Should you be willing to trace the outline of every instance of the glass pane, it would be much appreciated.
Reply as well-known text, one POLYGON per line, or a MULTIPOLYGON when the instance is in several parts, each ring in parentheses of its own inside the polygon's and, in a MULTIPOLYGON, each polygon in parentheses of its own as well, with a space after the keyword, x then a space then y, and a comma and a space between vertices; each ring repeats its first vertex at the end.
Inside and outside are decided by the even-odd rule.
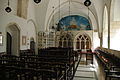
POLYGON ((66 41, 64 41, 63 46, 63 47, 67 47, 67 45, 66 41))
POLYGON ((85 49, 85 42, 83 41, 81 41, 81 49, 85 49))
POLYGON ((80 42, 76 42, 76 49, 80 49, 80 42))
POLYGON ((59 42, 59 47, 62 47, 62 41, 59 42))
POLYGON ((78 37, 81 38, 83 36, 81 35, 78 37))
POLYGON ((90 47, 89 48, 90 44, 89 46, 89 41, 87 41, 86 44, 86 49, 89 49, 90 47))

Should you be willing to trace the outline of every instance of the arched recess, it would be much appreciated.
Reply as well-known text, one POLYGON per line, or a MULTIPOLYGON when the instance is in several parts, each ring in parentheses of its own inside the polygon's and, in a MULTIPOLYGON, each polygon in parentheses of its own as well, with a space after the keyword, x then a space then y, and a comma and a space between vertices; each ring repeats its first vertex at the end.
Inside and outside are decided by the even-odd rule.
MULTIPOLYGON (((31 19, 30 19, 27 21, 29 29, 28 27, 28 31, 27 36, 29 41, 32 37, 33 38, 36 46, 37 47, 36 43, 37 41, 37 34, 36 36, 37 32, 36 26, 37 28, 35 21, 31 19)), ((29 46, 28 48, 30 48, 30 44, 29 46)), ((30 43, 30 41, 28 42, 30 43)))
POLYGON ((34 54, 35 52, 35 42, 33 37, 31 37, 30 40, 30 49, 34 54))
POLYGON ((92 48, 90 36, 89 38, 89 35, 85 34, 80 34, 78 35, 77 35, 74 41, 74 49, 77 50, 87 50, 88 48, 88 50, 92 48))
POLYGON ((108 11, 106 6, 105 5, 104 9, 103 22, 103 47, 108 48, 108 11))
POLYGON ((20 30, 18 26, 16 26, 18 25, 14 23, 14 24, 7 25, 9 26, 6 28, 6 53, 9 54, 15 55, 19 55, 20 47, 20 30))

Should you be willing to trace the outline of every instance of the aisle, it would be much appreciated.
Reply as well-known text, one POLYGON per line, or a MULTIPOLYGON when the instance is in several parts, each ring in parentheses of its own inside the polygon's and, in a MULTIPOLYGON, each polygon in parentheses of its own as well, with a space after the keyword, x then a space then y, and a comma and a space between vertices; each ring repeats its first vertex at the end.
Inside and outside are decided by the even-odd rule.
POLYGON ((73 79, 74 80, 97 80, 95 73, 95 68, 90 64, 86 65, 86 61, 85 57, 86 59, 85 55, 82 55, 80 62, 75 73, 75 75, 73 79))

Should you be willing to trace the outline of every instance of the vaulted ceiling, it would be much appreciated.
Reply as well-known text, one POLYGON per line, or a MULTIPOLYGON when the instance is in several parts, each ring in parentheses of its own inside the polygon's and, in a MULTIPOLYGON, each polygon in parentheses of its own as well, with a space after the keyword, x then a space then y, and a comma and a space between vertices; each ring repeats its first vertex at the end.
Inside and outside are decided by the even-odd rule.
MULTIPOLYGON (((83 16, 87 18, 88 18, 88 9, 84 4, 85 0, 42 0, 40 4, 36 6, 36 8, 37 22, 39 26, 45 26, 45 30, 48 30, 51 25, 51 24, 53 20, 53 16, 54 18, 54 24, 58 23, 58 22, 60 19, 61 18, 69 15, 70 12, 70 15, 78 15, 83 16), (59 16, 60 14, 60 18, 59 16), (40 16, 41 15, 43 16, 40 16)), ((91 1, 91 5, 89 7, 89 17, 91 24, 92 25, 94 30, 99 30, 99 27, 102 26, 103 14, 105 4, 106 5, 108 9, 108 11, 109 11, 111 0, 89 0, 91 1)))

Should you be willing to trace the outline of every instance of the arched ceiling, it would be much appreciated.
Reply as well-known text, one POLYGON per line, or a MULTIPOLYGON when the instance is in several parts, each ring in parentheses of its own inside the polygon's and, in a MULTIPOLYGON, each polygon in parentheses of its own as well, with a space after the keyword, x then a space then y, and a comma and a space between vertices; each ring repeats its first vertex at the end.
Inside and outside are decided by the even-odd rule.
MULTIPOLYGON (((83 16, 87 18, 88 18, 88 9, 85 5, 84 7, 84 2, 85 0, 64 0, 60 0, 60 7, 59 4, 59 0, 42 0, 40 4, 38 5, 36 9, 37 15, 38 15, 40 15, 38 16, 43 15, 41 16, 43 20, 44 19, 46 19, 42 21, 45 21, 40 23, 41 19, 37 16, 37 19, 39 26, 44 26, 44 30, 48 30, 51 25, 53 18, 54 15, 54 23, 57 23, 60 19, 59 20, 59 15, 60 13, 60 18, 64 17, 69 15, 69 6, 70 8, 70 14, 73 15, 78 15, 83 16), (69 2, 69 1, 70 1, 70 5, 69 2), (53 8, 54 5, 54 9, 53 8), (54 11, 54 14, 53 12, 54 11)), ((111 0, 89 0, 91 1, 91 5, 89 7, 89 18, 93 27, 94 30, 99 30, 97 31, 101 30, 100 27, 101 25, 102 27, 102 23, 103 17, 102 19, 103 15, 104 7, 106 4, 108 7, 109 8, 111 0)))

